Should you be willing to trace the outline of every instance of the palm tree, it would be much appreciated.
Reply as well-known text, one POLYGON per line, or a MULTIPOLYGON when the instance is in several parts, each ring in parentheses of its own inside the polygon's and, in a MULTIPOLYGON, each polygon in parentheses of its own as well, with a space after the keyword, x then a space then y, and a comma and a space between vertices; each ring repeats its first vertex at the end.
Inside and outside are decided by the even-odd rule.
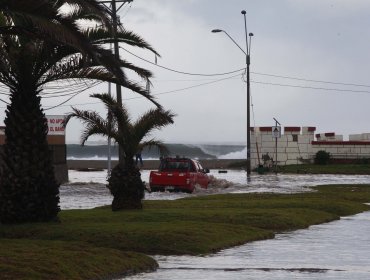
POLYGON ((114 167, 108 180, 108 188, 113 196, 112 209, 114 211, 125 209, 138 209, 142 208, 141 201, 144 195, 144 184, 141 179, 140 173, 134 162, 134 157, 137 151, 145 147, 158 147, 162 153, 167 152, 162 142, 154 139, 144 140, 148 135, 152 131, 173 123, 174 114, 169 111, 164 111, 160 108, 150 110, 144 114, 136 121, 132 122, 129 114, 125 106, 119 105, 115 99, 108 94, 95 94, 90 96, 101 100, 112 117, 110 122, 110 118, 104 119, 95 112, 91 111, 82 111, 72 107, 73 112, 67 115, 65 119, 65 126, 73 116, 83 121, 86 127, 81 136, 81 144, 83 145, 91 135, 98 135, 111 137, 117 143, 123 152, 124 160, 114 167))
MULTIPOLYGON (((135 71, 143 80, 148 80, 152 76, 151 72, 131 64, 123 60, 114 60, 114 55, 102 45, 114 41, 108 29, 103 26, 82 30, 77 29, 73 37, 82 37, 81 41, 89 44, 86 52, 73 44, 67 44, 57 40, 41 38, 40 25, 29 24, 29 19, 17 13, 10 16, 1 9, 4 2, 0 0, 0 25, 15 27, 17 32, 0 32, 0 81, 10 89, 10 102, 6 109, 5 128, 6 143, 3 147, 2 162, 0 169, 0 223, 14 223, 40 221, 48 221, 56 219, 59 208, 59 186, 55 181, 50 152, 47 143, 47 124, 44 112, 41 106, 41 97, 47 84, 56 81, 81 80, 88 79, 113 82, 132 90, 146 97, 159 106, 152 97, 141 85, 128 79, 119 67, 125 68, 135 71), (38 36, 29 36, 33 32, 38 36)), ((69 27, 72 22, 76 27, 78 21, 84 19, 94 19, 94 14, 89 10, 76 9, 62 16, 63 20, 58 28, 62 31, 62 23, 67 21, 69 27)), ((154 51, 151 46, 138 36, 121 28, 117 35, 119 41, 154 51)), ((43 0, 42 3, 53 2, 59 8, 61 2, 74 2, 72 1, 49 1, 43 0)), ((66 28, 65 34, 74 28, 66 28)), ((51 19, 52 12, 45 17, 51 19)))
MULTIPOLYGON (((147 49, 160 56, 148 43, 139 36, 132 32, 125 30, 121 25, 114 38, 112 34, 111 16, 110 12, 103 4, 96 0, 20 0, 14 1, 4 0, 0 0, 0 35, 7 36, 18 36, 45 41, 49 41, 54 44, 67 46, 79 51, 85 58, 105 67, 109 72, 114 74, 115 81, 125 85, 127 80, 121 68, 131 66, 130 64, 122 65, 122 61, 116 59, 114 55, 103 46, 116 40, 134 46, 147 49), (79 24, 84 21, 89 22, 91 26, 95 25, 97 27, 86 30, 82 30, 79 24), (65 12, 68 7, 70 12, 65 12), (91 39, 96 41, 92 44, 91 39)), ((139 92, 145 96, 146 91, 139 92)))
POLYGON ((73 18, 67 17, 61 11, 62 8, 74 7, 74 10, 83 10, 92 19, 100 25, 110 28, 110 12, 104 5, 95 0, 18 0, 14 1, 4 0, 0 0, 0 34, 17 35, 25 35, 30 38, 36 38, 58 42, 77 48, 84 52, 94 56, 93 49, 89 42, 86 38, 80 36, 80 31, 73 18))

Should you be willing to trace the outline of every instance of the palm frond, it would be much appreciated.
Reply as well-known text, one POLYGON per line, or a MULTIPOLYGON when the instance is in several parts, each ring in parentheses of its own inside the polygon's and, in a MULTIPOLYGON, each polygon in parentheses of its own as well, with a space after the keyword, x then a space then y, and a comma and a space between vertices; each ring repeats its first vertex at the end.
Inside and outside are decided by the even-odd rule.
POLYGON ((97 112, 91 111, 85 111, 77 109, 72 106, 72 112, 66 115, 62 124, 66 127, 71 118, 76 118, 84 123, 85 127, 81 136, 81 145, 83 145, 90 136, 98 134, 98 135, 109 136, 114 139, 118 139, 118 133, 115 126, 113 126, 106 120, 101 117, 97 112))
POLYGON ((116 139, 113 133, 107 131, 101 130, 102 129, 93 125, 87 125, 81 133, 80 142, 83 147, 86 141, 87 141, 89 137, 94 135, 98 135, 106 137, 108 136, 115 140, 116 139))
POLYGON ((148 80, 153 76, 152 72, 146 69, 139 67, 136 66, 130 63, 125 60, 120 60, 121 66, 122 67, 126 69, 129 69, 133 71, 142 78, 146 80, 148 80))
POLYGON ((15 63, 11 61, 9 60, 11 60, 8 53, 5 48, 0 48, 0 78, 1 82, 5 84, 9 87, 15 86, 16 82, 13 77, 14 73, 14 72, 10 70, 12 69, 12 65, 15 65, 15 63))
MULTIPOLYGON (((105 105, 107 109, 111 114, 114 121, 118 128, 118 130, 120 134, 120 138, 125 139, 129 139, 131 138, 132 130, 131 119, 127 109, 124 105, 120 105, 115 98, 108 94, 94 94, 89 96, 96 98, 102 101, 105 105)), ((127 140, 123 141, 127 144, 130 142, 127 140)))
POLYGON ((97 112, 91 111, 86 111, 80 110, 76 108, 72 107, 73 112, 66 115, 66 116, 64 120, 65 125, 67 124, 72 117, 78 118, 80 120, 85 124, 94 123, 98 124, 98 126, 105 126, 105 121, 101 118, 97 112))
MULTIPOLYGON (((160 57, 157 51, 147 42, 143 38, 136 34, 121 27, 116 33, 117 39, 119 43, 124 43, 133 46, 149 50, 155 54, 160 57)), ((93 28, 89 28, 84 31, 83 32, 85 36, 95 43, 104 44, 114 43, 115 39, 110 31, 103 28, 95 27, 93 28)))
POLYGON ((63 71, 66 72, 62 74, 54 73, 50 73, 50 75, 45 76, 43 80, 40 84, 44 84, 50 82, 58 80, 79 79, 89 79, 103 81, 107 82, 116 83, 137 93, 149 100, 159 108, 162 106, 156 101, 154 96, 153 96, 143 87, 139 84, 135 82, 128 80, 123 81, 118 80, 115 76, 106 69, 99 67, 90 67, 81 69, 76 71, 71 71, 74 70, 74 66, 71 66, 70 71, 63 71))
POLYGON ((173 119, 176 115, 170 111, 165 111, 161 109, 152 109, 147 112, 140 117, 133 125, 134 133, 137 142, 138 141, 139 142, 154 129, 159 129, 169 124, 173 124, 173 119))
POLYGON ((131 159, 140 147, 146 147, 150 148, 157 147, 162 155, 168 154, 168 149, 161 141, 153 139, 144 141, 142 141, 144 137, 148 135, 153 128, 160 128, 170 123, 173 123, 174 114, 169 111, 158 110, 151 110, 145 114, 133 125, 126 107, 118 103, 116 99, 110 95, 105 93, 99 94, 91 94, 90 97, 101 100, 111 115, 111 118, 103 119, 96 112, 86 111, 81 111, 73 107, 73 111, 65 117, 64 126, 66 126, 70 119, 75 117, 84 122, 85 128, 81 136, 81 144, 83 145, 90 136, 97 135, 109 136, 115 140, 119 145, 126 159, 131 159))
POLYGON ((81 9, 84 15, 85 15, 89 14, 94 16, 94 18, 99 18, 102 24, 103 23, 108 28, 110 28, 111 24, 111 14, 110 10, 97 0, 63 0, 63 2, 68 4, 72 6, 78 6, 80 11, 81 9))
POLYGON ((92 44, 81 32, 74 18, 68 18, 68 15, 64 15, 57 10, 64 4, 68 4, 76 7, 80 7, 104 19, 109 27, 109 12, 105 6, 95 0, 67 0, 53 1, 41 0, 37 7, 41 7, 39 11, 31 7, 35 0, 31 0, 28 2, 24 0, 18 1, 7 1, 19 4, 9 5, 4 4, 4 9, 9 17, 13 19, 14 25, 23 30, 28 31, 34 35, 33 38, 40 38, 47 41, 56 42, 74 47, 84 54, 99 62, 112 72, 119 80, 124 81, 123 73, 112 52, 105 50, 104 52, 92 44), (24 8, 19 3, 25 3, 24 8))
POLYGON ((14 15, 31 16, 37 16, 41 18, 51 18, 56 14, 59 7, 58 3, 60 1, 53 3, 48 0, 16 0, 18 1, 0 0, 0 10, 7 15, 14 16, 14 15))
MULTIPOLYGON (((39 2, 35 0, 2 1, 0 3, 7 14, 4 19, 10 18, 13 25, 11 30, 0 30, 1 31, 19 35, 18 38, 28 38, 28 40, 43 40, 43 48, 38 49, 39 61, 34 60, 34 75, 41 77, 38 83, 40 87, 49 82, 68 79, 96 79, 102 81, 113 82, 138 93, 153 102, 157 107, 161 107, 145 88, 139 84, 128 80, 122 68, 129 69, 133 71, 146 81, 152 76, 151 72, 123 60, 117 59, 113 53, 102 46, 96 39, 112 40, 112 33, 106 28, 93 28, 86 32, 81 31, 76 21, 91 15, 106 20, 109 13, 104 6, 96 0, 61 0, 57 1, 41 0, 39 2), (60 13, 60 8, 66 4, 72 6, 72 12, 60 13), (80 54, 80 62, 76 63, 76 55, 80 54), (24 36, 28 31, 32 36, 24 36)), ((122 28, 117 33, 118 39, 135 46, 146 48, 158 54, 147 42, 139 36, 122 28)))
POLYGON ((148 148, 148 150, 150 150, 153 148, 159 149, 158 150, 161 156, 165 156, 169 155, 170 152, 168 148, 162 141, 154 139, 149 139, 151 140, 144 141, 139 144, 139 149, 148 148))
POLYGON ((103 4, 99 3, 95 0, 60 0, 56 1, 42 0, 19 0, 15 1, 4 1, 0 8, 1 11, 6 14, 6 17, 11 19, 12 24, 7 24, 15 26, 19 30, 26 30, 38 37, 46 40, 57 41, 77 48, 80 50, 93 55, 90 44, 82 34, 80 31, 75 18, 69 18, 67 14, 60 12, 61 7, 66 4, 73 5, 84 9, 85 13, 88 11, 106 20, 104 20, 109 26, 110 18, 109 11, 103 4))
POLYGON ((121 41, 119 42, 125 43, 129 45, 149 50, 159 57, 160 57, 159 53, 148 43, 141 37, 138 35, 132 32, 125 29, 121 26, 119 32, 117 32, 117 39, 121 41))
POLYGON ((150 94, 147 90, 147 89, 142 87, 138 84, 134 82, 128 81, 127 81, 125 85, 121 85, 141 95, 152 102, 152 103, 156 105, 158 109, 162 109, 162 106, 156 101, 155 97, 150 94))
POLYGON ((85 20, 93 22, 105 29, 110 31, 109 29, 110 27, 104 19, 99 15, 83 8, 81 7, 75 6, 72 10, 72 11, 65 15, 63 16, 73 21, 78 21, 85 20))
MULTIPOLYGON (((48 82, 57 79, 63 75, 71 75, 77 71, 92 67, 99 68, 105 68, 101 63, 91 60, 83 56, 71 48, 67 47, 56 47, 45 44, 42 55, 48 58, 47 60, 43 60, 45 64, 49 65, 48 70, 47 77, 44 77, 45 82, 48 82)), ((152 77, 152 72, 140 67, 138 67, 124 60, 119 60, 118 62, 119 66, 125 69, 129 69, 133 71, 137 74, 142 78, 146 80, 152 77)), ((113 78, 115 83, 117 80, 114 75, 109 75, 112 83, 113 78)), ((123 71, 123 77, 125 80, 125 75, 123 71)))

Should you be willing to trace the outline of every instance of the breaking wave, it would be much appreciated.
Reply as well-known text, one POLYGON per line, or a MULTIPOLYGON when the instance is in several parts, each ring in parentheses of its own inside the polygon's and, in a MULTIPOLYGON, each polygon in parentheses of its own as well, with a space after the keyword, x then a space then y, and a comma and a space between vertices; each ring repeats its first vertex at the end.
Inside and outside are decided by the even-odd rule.
POLYGON ((229 153, 224 155, 219 156, 218 158, 221 159, 245 159, 247 156, 247 148, 242 149, 244 150, 229 153))
MULTIPOLYGON (((242 159, 246 157, 246 152, 245 145, 215 144, 166 144, 170 152, 170 156, 181 156, 199 159, 242 159)), ((67 144, 67 159, 72 160, 106 160, 108 155, 108 145, 88 145, 82 146, 75 144, 67 144)), ((148 150, 144 149, 142 156, 144 160, 159 159, 160 155, 158 151, 154 149, 148 150)), ((118 147, 115 145, 110 147, 111 153, 111 160, 118 160, 118 147)))

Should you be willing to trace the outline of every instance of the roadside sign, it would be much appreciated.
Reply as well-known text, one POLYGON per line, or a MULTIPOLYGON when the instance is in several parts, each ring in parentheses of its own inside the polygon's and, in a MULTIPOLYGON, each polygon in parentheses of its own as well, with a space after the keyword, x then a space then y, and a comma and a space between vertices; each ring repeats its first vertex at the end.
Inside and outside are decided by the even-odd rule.
POLYGON ((281 138, 281 126, 273 126, 272 129, 272 137, 275 138, 281 138))
POLYGON ((64 115, 46 115, 46 116, 48 123, 48 135, 65 135, 65 129, 63 125, 64 115))

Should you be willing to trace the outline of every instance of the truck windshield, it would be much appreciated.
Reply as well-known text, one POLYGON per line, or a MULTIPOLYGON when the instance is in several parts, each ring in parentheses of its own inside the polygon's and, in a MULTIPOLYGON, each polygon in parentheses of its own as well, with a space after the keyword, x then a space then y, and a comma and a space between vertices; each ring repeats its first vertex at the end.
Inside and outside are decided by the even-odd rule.
POLYGON ((181 160, 177 161, 173 160, 166 160, 162 162, 160 166, 160 171, 172 171, 176 170, 185 171, 192 169, 191 167, 191 163, 188 161, 181 160))

